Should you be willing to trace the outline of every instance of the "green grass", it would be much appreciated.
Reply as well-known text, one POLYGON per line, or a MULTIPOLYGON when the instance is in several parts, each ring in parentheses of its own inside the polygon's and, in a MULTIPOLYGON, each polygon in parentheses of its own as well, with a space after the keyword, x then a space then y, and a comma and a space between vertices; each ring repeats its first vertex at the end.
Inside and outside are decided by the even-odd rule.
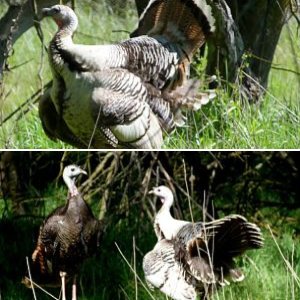
MULTIPOLYGON (((241 102, 238 95, 229 96, 226 90, 218 90, 218 97, 200 111, 196 113, 189 113, 187 127, 179 128, 173 133, 165 138, 164 148, 188 148, 224 149, 283 148, 299 148, 300 130, 299 122, 300 110, 300 83, 299 76, 291 72, 277 69, 282 68, 299 71, 300 43, 295 22, 291 21, 285 28, 281 37, 274 60, 274 68, 271 72, 269 80, 269 89, 263 101, 259 104, 250 105, 241 102)), ((45 85, 51 78, 48 62, 46 53, 41 61, 41 44, 33 28, 18 40, 14 47, 14 53, 9 60, 11 71, 6 73, 4 79, 4 92, 0 103, 1 118, 4 119, 41 86, 41 81, 37 75, 42 62, 41 76, 45 85)), ((135 11, 131 9, 129 14, 113 11, 106 1, 100 1, 100 3, 89 6, 80 3, 79 28, 74 42, 90 44, 104 44, 122 40, 128 37, 127 33, 114 31, 123 30, 132 31, 137 21, 135 11)), ((68 146, 60 142, 56 143, 49 140, 44 133, 38 116, 37 103, 29 106, 30 111, 24 115, 20 115, 18 119, 14 117, 4 124, 0 131, 0 148, 64 148, 68 146)), ((48 44, 56 29, 52 20, 42 20, 42 26, 45 37, 45 44, 48 44)))
POLYGON ((287 105, 272 97, 266 97, 263 103, 259 104, 247 104, 230 99, 228 95, 222 93, 213 103, 205 107, 197 114, 189 114, 189 122, 190 126, 183 128, 178 128, 174 135, 168 137, 166 145, 167 148, 180 148, 184 149, 199 148, 228 149, 264 149, 262 148, 276 149, 285 148, 283 149, 299 148, 300 142, 300 138, 299 115, 300 111, 296 104, 287 105))

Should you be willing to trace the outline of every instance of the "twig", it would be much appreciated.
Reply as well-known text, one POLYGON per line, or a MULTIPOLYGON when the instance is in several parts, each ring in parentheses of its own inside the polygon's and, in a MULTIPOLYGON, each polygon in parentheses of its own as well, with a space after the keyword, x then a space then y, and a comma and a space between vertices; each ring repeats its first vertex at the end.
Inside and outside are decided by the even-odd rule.
POLYGON ((189 207, 190 214, 193 225, 194 224, 194 220, 192 211, 191 202, 190 194, 188 186, 187 178, 187 174, 186 167, 184 159, 183 160, 183 165, 184 173, 184 177, 187 193, 187 195, 189 207))
POLYGON ((88 145, 88 149, 90 149, 92 145, 93 139, 95 135, 96 131, 97 130, 100 117, 101 110, 101 106, 99 106, 99 109, 95 124, 95 126, 94 126, 92 134, 88 145))
POLYGON ((271 228, 270 225, 267 225, 268 228, 271 234, 272 238, 274 241, 281 256, 287 268, 291 273, 294 279, 298 286, 299 288, 300 286, 300 279, 295 271, 291 265, 291 263, 287 260, 282 252, 280 247, 277 242, 275 236, 274 236, 271 228))
POLYGON ((281 67, 277 67, 273 65, 270 67, 273 69, 275 69, 277 70, 289 72, 297 75, 300 75, 300 73, 294 70, 289 69, 287 68, 281 67))
POLYGON ((298 27, 300 26, 300 19, 297 14, 297 13, 300 9, 300 5, 298 4, 297 0, 293 1, 294 0, 290 0, 289 6, 290 4, 290 10, 297 23, 298 27))
POLYGON ((133 255, 134 271, 135 287, 135 299, 138 300, 138 289, 137 280, 136 263, 136 249, 135 238, 133 235, 133 255))
MULTIPOLYGON (((149 219, 149 220, 153 221, 153 216, 154 216, 156 212, 155 205, 152 200, 151 202, 150 200, 150 206, 152 210, 152 214, 145 203, 145 199, 147 196, 149 190, 149 186, 151 178, 151 175, 154 168, 154 166, 157 162, 157 156, 154 155, 154 153, 152 153, 153 158, 150 163, 150 165, 144 174, 145 174, 143 179, 141 183, 141 187, 143 191, 143 195, 141 200, 143 210, 145 211, 149 219)), ((156 178, 158 179, 158 175, 156 178)))
POLYGON ((28 59, 28 60, 17 65, 10 67, 10 70, 13 70, 23 66, 32 61, 34 60, 32 59, 28 59))
POLYGON ((26 256, 26 260, 28 272, 30 281, 33 294, 34 300, 37 300, 34 287, 31 275, 31 273, 30 269, 28 256, 26 256))
POLYGON ((123 33, 130 34, 130 31, 124 30, 112 30, 113 33, 123 33))
POLYGON ((30 280, 31 284, 32 284, 41 290, 46 294, 56 300, 61 300, 57 298, 50 293, 39 285, 38 284, 26 277, 29 281, 30 280))
POLYGON ((104 169, 104 168, 109 160, 110 159, 115 156, 114 152, 108 152, 105 156, 101 161, 101 162, 97 167, 95 170, 89 177, 81 186, 80 189, 84 195, 91 186, 93 182, 104 169))
POLYGON ((48 52, 47 51, 47 48, 44 43, 44 36, 40 23, 37 12, 37 5, 36 0, 32 0, 32 4, 34 11, 34 26, 36 30, 38 36, 41 42, 41 61, 38 72, 38 77, 41 85, 41 89, 43 92, 43 78, 42 74, 44 65, 44 51, 48 52))
MULTIPOLYGON (((121 250, 116 242, 115 243, 115 244, 121 256, 124 260, 131 270, 132 272, 136 273, 134 269, 128 261, 121 250)), ((151 298, 151 299, 156 300, 151 293, 147 287, 143 282, 140 277, 136 274, 136 278, 139 280, 141 284, 147 292, 151 298)))
POLYGON ((68 155, 68 152, 66 151, 65 150, 62 154, 62 156, 59 163, 60 167, 59 173, 58 174, 55 180, 55 184, 57 188, 58 182, 63 173, 64 165, 64 163, 68 155))

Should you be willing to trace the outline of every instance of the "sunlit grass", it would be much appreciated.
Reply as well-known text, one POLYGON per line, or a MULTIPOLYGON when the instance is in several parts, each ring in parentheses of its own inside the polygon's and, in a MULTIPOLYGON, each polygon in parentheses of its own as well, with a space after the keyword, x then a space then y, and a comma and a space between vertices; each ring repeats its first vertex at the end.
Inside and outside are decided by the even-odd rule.
POLYGON ((299 111, 299 107, 295 102, 288 106, 270 96, 265 97, 264 102, 252 105, 232 100, 228 95, 221 93, 212 104, 205 107, 197 115, 189 114, 188 126, 182 128, 178 128, 175 133, 167 138, 166 148, 196 148, 235 149, 248 148, 252 149, 263 148, 299 148, 300 142, 299 111))

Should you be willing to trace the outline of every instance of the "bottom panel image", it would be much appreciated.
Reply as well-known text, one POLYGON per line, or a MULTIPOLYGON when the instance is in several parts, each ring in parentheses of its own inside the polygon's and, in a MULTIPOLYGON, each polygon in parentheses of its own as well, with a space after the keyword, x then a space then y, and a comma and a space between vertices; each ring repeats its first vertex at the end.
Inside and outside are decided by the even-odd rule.
POLYGON ((208 299, 300 299, 300 201, 299 180, 300 156, 298 152, 189 152, 136 152, 132 151, 114 152, 0 152, 0 300, 25 299, 99 300, 110 299, 168 299, 185 300, 208 299))

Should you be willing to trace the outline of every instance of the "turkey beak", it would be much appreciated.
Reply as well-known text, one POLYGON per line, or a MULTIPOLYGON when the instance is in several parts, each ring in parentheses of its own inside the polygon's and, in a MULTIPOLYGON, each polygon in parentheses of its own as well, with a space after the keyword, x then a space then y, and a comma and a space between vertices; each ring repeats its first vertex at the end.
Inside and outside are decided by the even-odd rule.
POLYGON ((42 15, 45 17, 50 16, 52 15, 52 11, 51 8, 44 8, 40 11, 42 11, 42 15))
POLYGON ((87 172, 81 169, 81 173, 80 171, 81 174, 87 175, 87 172))
POLYGON ((148 194, 154 194, 154 190, 150 190, 149 192, 148 190, 148 194))

